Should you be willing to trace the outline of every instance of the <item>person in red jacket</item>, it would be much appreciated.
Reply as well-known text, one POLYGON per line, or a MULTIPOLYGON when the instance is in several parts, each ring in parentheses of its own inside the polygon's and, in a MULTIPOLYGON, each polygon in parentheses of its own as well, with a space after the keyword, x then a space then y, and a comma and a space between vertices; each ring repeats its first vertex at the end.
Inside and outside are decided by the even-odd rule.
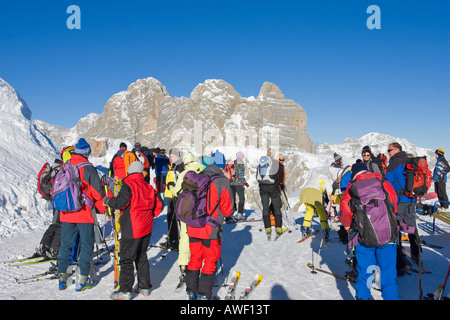
POLYGON ((121 228, 120 250, 119 254, 121 270, 119 278, 120 289, 111 294, 111 298, 117 300, 130 300, 134 279, 134 271, 133 262, 136 266, 138 282, 138 288, 137 292, 145 296, 149 296, 151 287, 150 276, 150 270, 147 255, 146 253, 153 228, 153 224, 154 218, 160 214, 163 208, 163 202, 152 186, 145 182, 143 174, 144 166, 140 161, 133 161, 128 168, 128 175, 122 182, 121 189, 116 198, 105 197, 104 204, 114 209, 120 209, 122 212, 119 220, 121 228))
MULTIPOLYGON (((81 181, 81 192, 86 196, 86 200, 81 209, 75 212, 60 212, 60 220, 62 224, 61 235, 61 244, 58 256, 59 290, 64 290, 67 286, 67 280, 70 275, 67 270, 71 263, 71 258, 72 250, 77 234, 80 236, 80 250, 78 258, 78 266, 81 271, 76 283, 75 290, 80 291, 94 287, 92 279, 88 278, 91 262, 93 257, 94 241, 94 219, 95 209, 104 214, 106 208, 103 206, 102 201, 105 196, 105 189, 95 167, 91 165, 87 165, 79 168, 79 174, 81 181)), ((70 160, 67 160, 73 165, 79 165, 84 162, 89 162, 88 158, 91 152, 90 146, 84 138, 81 138, 75 146, 70 160)))
POLYGON ((208 213, 213 215, 219 223, 214 227, 208 224, 200 228, 188 227, 189 244, 191 257, 186 272, 186 287, 189 298, 193 300, 200 299, 211 299, 212 295, 212 290, 215 278, 216 264, 220 260, 224 217, 233 215, 233 207, 232 203, 234 203, 233 194, 230 183, 222 172, 225 167, 225 157, 220 152, 216 151, 211 157, 213 164, 209 165, 203 172, 209 176, 220 176, 211 182, 207 195, 207 207, 208 213), (212 212, 217 203, 220 203, 216 210, 212 212))

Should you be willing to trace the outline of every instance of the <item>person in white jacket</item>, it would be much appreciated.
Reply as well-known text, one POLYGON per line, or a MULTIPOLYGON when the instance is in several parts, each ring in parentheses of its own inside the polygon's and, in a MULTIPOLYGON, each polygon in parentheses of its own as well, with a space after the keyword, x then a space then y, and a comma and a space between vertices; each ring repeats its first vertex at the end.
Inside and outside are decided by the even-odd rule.
POLYGON ((311 234, 311 222, 314 215, 315 211, 318 213, 322 229, 327 237, 329 231, 328 218, 323 206, 323 194, 326 193, 329 198, 331 198, 332 188, 332 180, 327 176, 318 172, 317 174, 313 175, 301 191, 300 198, 300 203, 305 204, 306 210, 303 225, 303 230, 302 234, 304 238, 311 234))

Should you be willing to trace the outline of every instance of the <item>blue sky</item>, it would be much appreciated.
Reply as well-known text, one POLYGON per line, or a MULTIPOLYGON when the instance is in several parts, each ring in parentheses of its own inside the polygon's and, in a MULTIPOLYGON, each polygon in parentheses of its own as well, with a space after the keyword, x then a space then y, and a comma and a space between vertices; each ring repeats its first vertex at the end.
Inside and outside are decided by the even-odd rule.
POLYGON ((69 128, 90 112, 101 113, 107 100, 114 94, 127 89, 128 85, 140 78, 155 77, 165 85, 172 96, 188 96, 197 84, 213 78, 223 79, 229 83, 244 97, 257 96, 264 80, 277 84, 287 98, 295 101, 305 109, 308 119, 308 133, 315 142, 341 143, 346 137, 359 137, 373 131, 405 138, 418 146, 434 149, 441 146, 450 154, 449 104, 450 100, 450 2, 446 0, 420 1, 351 0, 341 1, 197 1, 157 0, 109 1, 57 0, 27 1, 20 0, 0 2, 0 76, 14 87, 27 102, 34 118, 69 128), (81 10, 81 30, 70 30, 66 27, 67 7, 77 4, 81 10), (365 22, 371 15, 365 12, 370 5, 377 5, 381 10, 381 30, 369 30, 365 22))

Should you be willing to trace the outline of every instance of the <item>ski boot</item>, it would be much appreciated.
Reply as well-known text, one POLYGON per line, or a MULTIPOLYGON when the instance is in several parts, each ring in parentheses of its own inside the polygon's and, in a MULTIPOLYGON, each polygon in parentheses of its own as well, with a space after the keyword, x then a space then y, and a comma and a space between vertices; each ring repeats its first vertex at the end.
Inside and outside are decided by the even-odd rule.
POLYGON ((70 274, 68 273, 60 273, 59 276, 59 290, 65 290, 67 287, 67 282, 70 276, 70 274))
POLYGON ((310 236, 311 236, 311 228, 309 227, 303 227, 302 232, 302 238, 304 239, 310 236))
POLYGON ((75 292, 76 291, 78 292, 93 288, 94 286, 94 284, 91 278, 87 276, 79 275, 76 280, 75 292))
POLYGON ((197 300, 198 298, 198 294, 195 292, 191 291, 187 291, 188 299, 189 300, 197 300))
POLYGON ((131 292, 126 292, 114 291, 110 296, 111 299, 114 300, 131 300, 131 292))
POLYGON ((271 238, 272 228, 270 227, 268 228, 265 229, 265 230, 267 238, 269 241, 271 238))

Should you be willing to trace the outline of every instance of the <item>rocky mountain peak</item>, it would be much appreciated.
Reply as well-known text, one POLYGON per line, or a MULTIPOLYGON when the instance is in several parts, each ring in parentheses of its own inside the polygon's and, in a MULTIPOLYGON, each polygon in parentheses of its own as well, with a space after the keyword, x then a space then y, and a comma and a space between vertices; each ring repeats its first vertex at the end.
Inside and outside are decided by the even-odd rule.
POLYGON ((260 90, 258 97, 260 99, 265 99, 269 98, 274 99, 284 99, 284 95, 283 94, 277 85, 274 84, 268 81, 264 82, 260 90))

